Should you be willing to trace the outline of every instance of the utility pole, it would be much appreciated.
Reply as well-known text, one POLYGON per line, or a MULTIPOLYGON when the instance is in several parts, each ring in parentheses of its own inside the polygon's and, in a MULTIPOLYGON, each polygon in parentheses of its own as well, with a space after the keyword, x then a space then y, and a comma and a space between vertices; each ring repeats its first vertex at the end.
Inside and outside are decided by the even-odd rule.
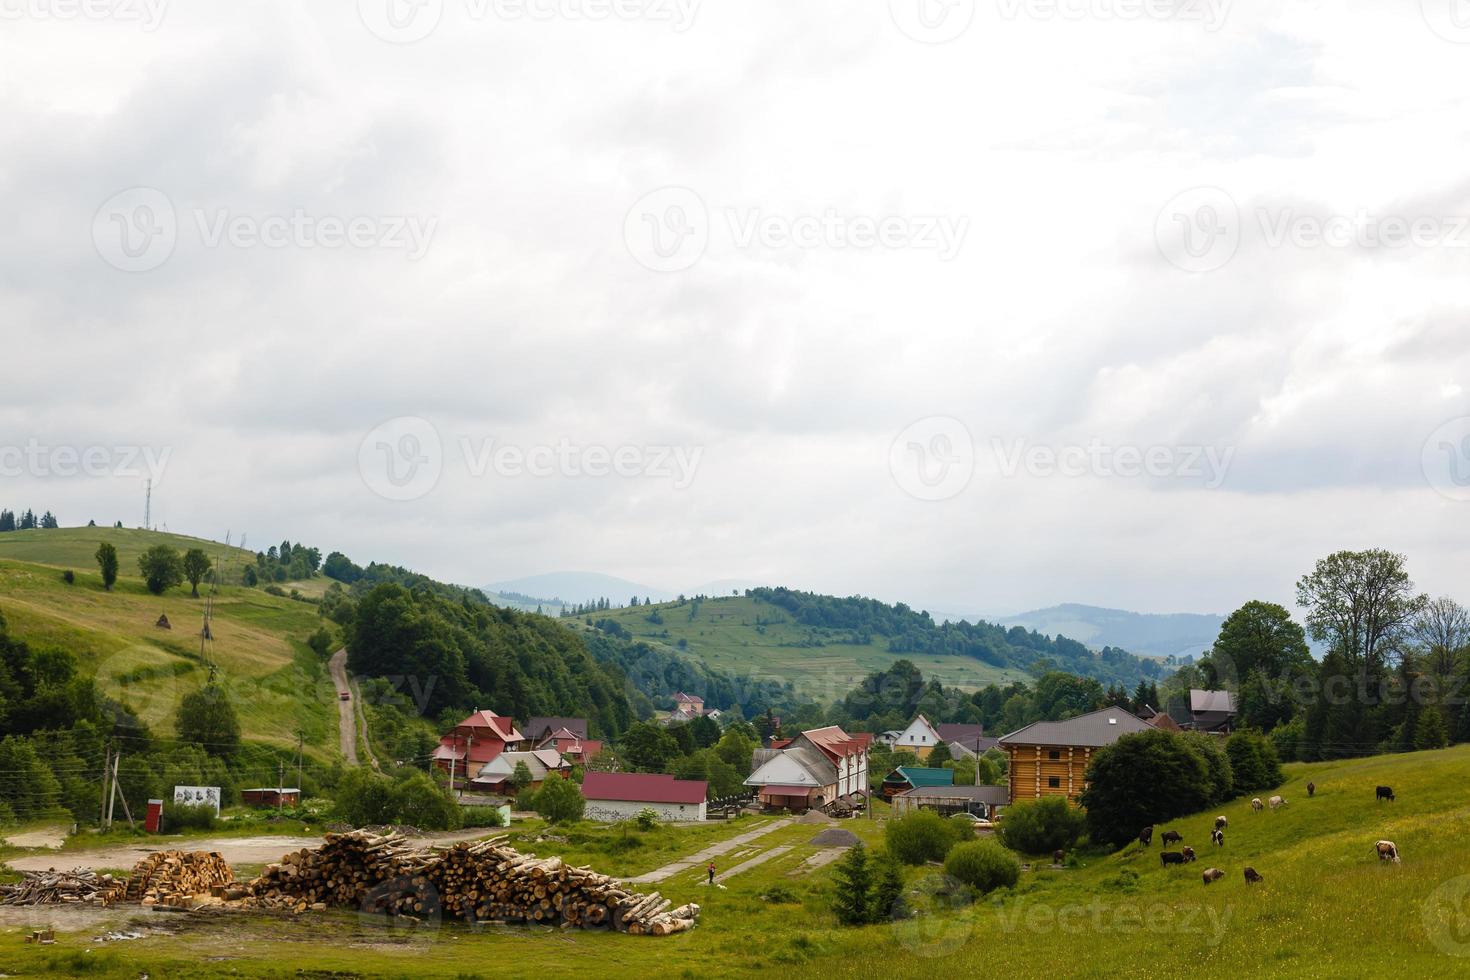
MULTIPOLYGON (((451 764, 449 774, 449 778, 451 791, 453 791, 455 784, 455 770, 456 754, 451 752, 451 764)), ((456 749, 458 745, 458 736, 456 736, 456 749)))
POLYGON ((152 530, 151 517, 151 502, 152 480, 150 477, 146 484, 145 509, 145 517, 144 530, 152 530))
MULTIPOLYGON (((466 754, 466 781, 469 782, 469 774, 473 744, 473 734, 468 735, 468 746, 466 754)), ((461 790, 458 795, 459 800, 463 798, 463 793, 461 790)), ((453 788, 453 782, 450 787, 453 788)))
POLYGON ((297 789, 301 791, 302 775, 303 746, 304 744, 304 730, 298 728, 296 733, 298 741, 298 784, 297 789))
POLYGON ((106 829, 106 814, 112 757, 112 746, 110 740, 105 749, 105 759, 102 771, 101 790, 99 802, 99 828, 106 829))
POLYGON ((284 780, 284 761, 278 761, 278 794, 278 816, 283 809, 283 802, 284 794, 282 791, 284 788, 283 784, 284 780))

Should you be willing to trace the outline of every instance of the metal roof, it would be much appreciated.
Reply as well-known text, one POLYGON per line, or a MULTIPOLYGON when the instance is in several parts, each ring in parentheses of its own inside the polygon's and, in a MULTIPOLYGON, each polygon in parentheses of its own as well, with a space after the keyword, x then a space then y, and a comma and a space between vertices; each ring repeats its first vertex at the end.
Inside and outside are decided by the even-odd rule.
POLYGON ((923 786, 913 788, 897 795, 912 800, 957 800, 976 801, 996 805, 1005 805, 1009 803, 1009 789, 1004 786, 965 786, 923 786))
POLYGON ((946 786, 953 785, 954 771, 951 769, 939 768, 910 767, 904 766, 893 771, 912 787, 927 786, 946 786))
POLYGON ((582 787, 584 797, 588 800, 696 804, 706 801, 708 783, 701 780, 678 780, 673 775, 599 772, 587 772, 582 787))
POLYGON ((1004 745, 1036 745, 1098 747, 1111 744, 1123 735, 1152 730, 1148 724, 1131 713, 1118 707, 1111 707, 1063 721, 1040 721, 1001 737, 999 741, 1004 745))

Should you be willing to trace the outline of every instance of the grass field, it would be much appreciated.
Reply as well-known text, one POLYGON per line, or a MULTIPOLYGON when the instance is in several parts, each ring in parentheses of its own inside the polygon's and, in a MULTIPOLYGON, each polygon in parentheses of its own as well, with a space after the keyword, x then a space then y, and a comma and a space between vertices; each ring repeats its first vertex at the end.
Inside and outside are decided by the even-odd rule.
POLYGON ((914 662, 927 678, 937 678, 947 685, 972 690, 989 684, 1028 679, 1023 672, 1000 669, 971 658, 891 653, 886 637, 876 636, 864 646, 837 642, 847 631, 815 629, 795 623, 786 611, 764 601, 744 596, 706 599, 698 605, 670 603, 610 610, 593 616, 615 620, 637 638, 700 661, 727 673, 792 682, 803 696, 824 704, 843 696, 872 671, 885 669, 901 656, 914 662), (664 621, 660 625, 647 620, 655 610, 664 621))
POLYGON ((131 706, 156 733, 168 736, 177 699, 206 682, 209 662, 218 666, 220 681, 233 697, 248 741, 294 746, 296 728, 304 728, 308 745, 320 759, 337 755, 335 693, 324 664, 304 643, 323 622, 313 605, 226 584, 214 601, 212 643, 200 645, 204 600, 191 598, 187 585, 157 597, 148 593, 137 573, 136 557, 154 543, 166 543, 176 548, 203 547, 213 556, 224 554, 227 570, 239 567, 251 553, 174 535, 102 528, 0 533, 0 609, 12 635, 36 647, 55 646, 72 652, 105 694, 131 706), (100 541, 111 541, 120 551, 120 577, 111 593, 104 590, 93 556, 100 541), (62 582, 61 569, 75 571, 75 585, 62 582), (168 616, 172 630, 156 628, 160 614, 168 616))
MULTIPOLYGON (((73 974, 116 976, 361 976, 534 978, 591 974, 607 977, 724 977, 764 973, 832 978, 987 976, 1032 978, 1222 976, 1321 977, 1394 976, 1463 977, 1470 968, 1470 807, 1463 789, 1470 777, 1470 745, 1442 751, 1326 764, 1289 766, 1285 809, 1255 814, 1244 800, 1172 824, 1200 853, 1200 863, 1166 870, 1159 867, 1157 846, 1083 858, 1080 868, 1028 870, 1015 890, 969 906, 954 907, 935 890, 939 869, 911 870, 910 894, 922 913, 905 921, 856 929, 838 928, 825 903, 831 868, 791 876, 817 849, 808 842, 822 827, 791 824, 749 845, 756 852, 791 848, 711 892, 689 871, 655 887, 676 902, 698 901, 706 910, 695 932, 665 939, 512 927, 475 931, 449 923, 413 932, 343 912, 293 919, 256 917, 158 922, 160 915, 138 917, 166 934, 103 946, 90 941, 96 930, 70 932, 45 951, 24 945, 16 928, 0 931, 0 972, 18 975, 73 974), (1217 811, 1231 820, 1224 850, 1212 850, 1207 833, 1217 811), (1402 864, 1379 863, 1371 845, 1380 837, 1398 842, 1402 864), (1375 804, 1372 789, 1381 782, 1395 787, 1398 802, 1375 804), (1222 882, 1205 887, 1199 873, 1212 864, 1229 872, 1222 882), (1266 877, 1263 884, 1247 887, 1240 870, 1249 864, 1266 877), (795 901, 763 900, 779 884, 795 901), (1319 787, 1315 799, 1305 797, 1308 778, 1319 787)), ((746 818, 729 826, 657 830, 639 847, 611 856, 618 830, 563 832, 568 842, 521 846, 624 874, 652 869, 713 839, 744 832, 763 818, 746 818)), ((869 841, 880 840, 882 821, 852 820, 842 824, 869 841)), ((743 858, 719 858, 722 871, 743 858)), ((535 837, 536 825, 515 830, 535 837)))

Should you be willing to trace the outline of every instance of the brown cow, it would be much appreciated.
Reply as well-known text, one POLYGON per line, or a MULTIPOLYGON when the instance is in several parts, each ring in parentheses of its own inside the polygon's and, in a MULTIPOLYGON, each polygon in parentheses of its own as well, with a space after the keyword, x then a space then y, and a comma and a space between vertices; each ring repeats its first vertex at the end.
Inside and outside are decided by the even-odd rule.
POLYGON ((1222 815, 1215 818, 1215 830, 1222 830, 1228 827, 1228 819, 1222 815))
POLYGON ((1194 850, 1190 847, 1186 846, 1181 849, 1186 862, 1192 862, 1196 860, 1196 856, 1194 850))
POLYGON ((1207 885, 1213 882, 1221 879, 1225 876, 1225 872, 1216 868, 1210 868, 1203 872, 1202 876, 1204 885, 1207 885))
POLYGON ((1054 851, 1053 858, 1055 864, 1059 865, 1063 864, 1065 857, 1065 851, 1060 849, 1054 851))
POLYGON ((1247 885, 1264 881, 1263 876, 1250 867, 1246 867, 1243 872, 1247 885))
POLYGON ((1250 805, 1255 812, 1261 812, 1264 806, 1260 798, 1254 798, 1250 801, 1250 805))
POLYGON ((1375 849, 1381 862, 1385 860, 1395 863, 1400 863, 1400 858, 1395 844, 1391 841, 1383 840, 1378 840, 1375 845, 1375 849))
POLYGON ((1315 793, 1315 786, 1314 782, 1309 782, 1306 786, 1306 788, 1309 798, 1313 797, 1315 793))
POLYGON ((1151 845, 1154 827, 1149 826, 1142 829, 1139 835, 1139 841, 1142 845, 1147 846, 1151 845))
POLYGON ((1175 831, 1170 830, 1164 832, 1161 836, 1161 842, 1165 845, 1172 843, 1182 842, 1183 838, 1181 834, 1175 831))

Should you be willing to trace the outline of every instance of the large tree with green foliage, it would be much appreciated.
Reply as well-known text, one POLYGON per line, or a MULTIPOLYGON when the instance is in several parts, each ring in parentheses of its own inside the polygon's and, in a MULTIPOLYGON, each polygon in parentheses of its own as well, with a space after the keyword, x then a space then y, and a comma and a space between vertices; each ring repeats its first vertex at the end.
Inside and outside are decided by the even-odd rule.
POLYGON ((183 562, 178 552, 168 545, 158 544, 145 551, 138 559, 139 570, 149 591, 155 595, 161 595, 168 589, 180 585, 184 580, 183 562))
POLYGON ((555 824, 574 822, 581 819, 585 810, 585 800, 576 784, 555 773, 550 773, 534 797, 533 804, 536 812, 550 823, 555 824))
POLYGON ((1156 730, 1125 735, 1093 756, 1086 775, 1087 787, 1081 794, 1089 835, 1094 842, 1120 846, 1135 838, 1142 828, 1201 810, 1209 805, 1212 786, 1207 761, 1189 741, 1164 731, 1156 730))
POLYGON ((619 755, 626 764, 637 771, 659 773, 668 772, 671 765, 681 754, 679 743, 668 730, 652 722, 638 722, 631 726, 621 739, 618 746, 619 755))
POLYGON ((182 559, 182 570, 185 578, 190 584, 193 598, 199 598, 198 586, 212 568, 212 563, 206 552, 198 548, 192 548, 185 553, 182 559))
POLYGON ((241 739, 240 725, 235 710, 223 688, 212 683, 183 697, 176 712, 175 729, 180 739, 198 744, 213 756, 229 756, 238 749, 241 739))
POLYGON ((95 555, 100 571, 105 591, 110 591, 117 580, 119 569, 119 557, 115 546, 110 543, 104 542, 99 545, 95 555))

